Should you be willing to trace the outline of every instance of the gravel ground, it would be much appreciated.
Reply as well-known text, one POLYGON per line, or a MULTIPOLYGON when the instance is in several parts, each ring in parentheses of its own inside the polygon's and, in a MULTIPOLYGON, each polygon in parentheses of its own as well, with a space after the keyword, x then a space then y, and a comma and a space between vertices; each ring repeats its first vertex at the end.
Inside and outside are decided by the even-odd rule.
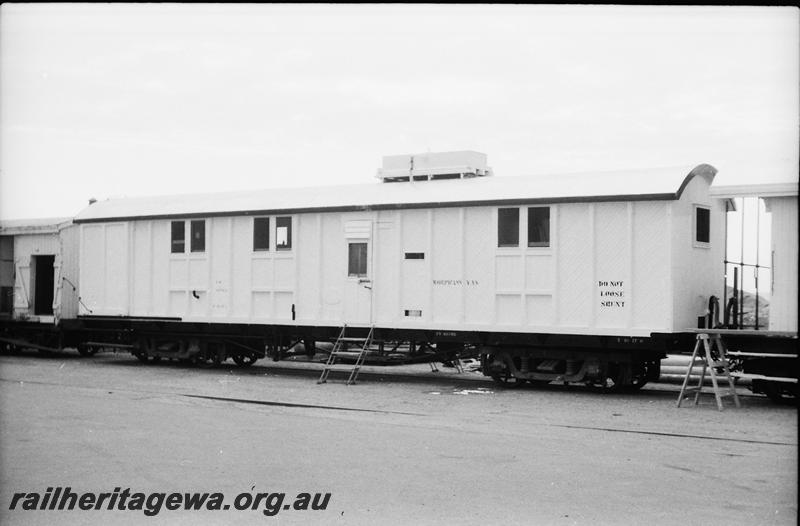
POLYGON ((797 413, 794 407, 775 405, 760 396, 742 396, 742 407, 718 412, 712 395, 704 395, 699 407, 675 407, 678 386, 657 384, 635 394, 603 394, 589 389, 554 385, 503 391, 479 375, 457 375, 447 368, 432 374, 426 364, 414 371, 368 371, 357 386, 344 386, 338 374, 326 385, 316 385, 316 372, 263 360, 248 370, 229 366, 201 370, 172 364, 144 365, 127 355, 101 354, 91 358, 25 354, 0 357, 0 524, 261 524, 267 521, 290 524, 796 524, 797 514, 797 413), (140 511, 42 511, 8 510, 14 492, 46 491, 46 487, 71 486, 75 492, 112 492, 116 486, 142 492, 223 492, 228 503, 240 492, 332 493, 327 510, 283 510, 271 517, 258 510, 167 511, 149 518, 140 511))

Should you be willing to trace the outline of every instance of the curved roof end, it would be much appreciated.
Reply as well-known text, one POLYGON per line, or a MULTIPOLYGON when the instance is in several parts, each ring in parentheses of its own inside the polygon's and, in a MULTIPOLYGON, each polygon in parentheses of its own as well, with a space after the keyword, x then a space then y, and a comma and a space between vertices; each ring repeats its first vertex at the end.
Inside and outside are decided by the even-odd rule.
POLYGON ((696 176, 702 176, 711 184, 718 171, 715 167, 709 164, 704 163, 696 166, 687 174, 677 192, 676 193, 676 199, 679 199, 689 182, 696 176))

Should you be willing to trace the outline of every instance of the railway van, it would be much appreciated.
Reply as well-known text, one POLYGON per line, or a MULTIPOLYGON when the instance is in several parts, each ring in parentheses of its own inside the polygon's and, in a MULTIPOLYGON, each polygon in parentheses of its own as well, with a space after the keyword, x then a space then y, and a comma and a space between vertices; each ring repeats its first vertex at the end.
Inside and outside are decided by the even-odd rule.
POLYGON ((708 164, 654 169, 531 176, 496 176, 481 152, 463 151, 386 156, 374 182, 352 185, 173 196, 112 199, 92 203, 74 218, 79 240, 79 319, 85 329, 99 333, 125 328, 134 352, 143 360, 167 356, 200 356, 217 361, 230 356, 245 364, 300 341, 312 353, 316 342, 333 341, 344 335, 442 350, 477 349, 485 373, 504 385, 558 380, 634 389, 659 376, 659 362, 707 312, 709 296, 722 297, 726 199, 711 198, 708 191, 717 170, 708 164))
POLYGON ((0 221, 0 343, 7 347, 21 344, 42 350, 61 349, 64 345, 76 343, 66 341, 62 326, 76 319, 78 312, 78 228, 72 224, 71 218, 48 218, 23 220, 0 221))

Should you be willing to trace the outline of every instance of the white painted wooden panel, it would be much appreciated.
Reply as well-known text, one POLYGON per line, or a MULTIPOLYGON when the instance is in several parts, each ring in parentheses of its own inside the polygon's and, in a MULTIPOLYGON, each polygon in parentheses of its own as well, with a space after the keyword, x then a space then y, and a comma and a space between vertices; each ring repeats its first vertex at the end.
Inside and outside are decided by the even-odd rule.
POLYGON ((149 271, 151 275, 151 285, 150 295, 152 302, 148 311, 148 316, 168 316, 170 311, 169 265, 171 245, 171 229, 169 221, 160 220, 152 222, 152 237, 150 241, 152 256, 149 266, 149 271))
POLYGON ((231 267, 233 254, 231 248, 232 244, 233 222, 232 218, 215 218, 212 223, 211 230, 212 234, 209 246, 213 256, 211 260, 211 306, 211 317, 217 319, 224 319, 231 316, 231 290, 232 284, 231 267))
POLYGON ((321 272, 322 282, 322 318, 326 323, 338 324, 343 320, 344 282, 343 276, 346 276, 347 268, 347 255, 341 217, 340 213, 322 214, 322 229, 323 233, 322 248, 324 261, 321 272))
POLYGON ((129 263, 128 256, 129 237, 128 232, 128 223, 112 223, 105 226, 105 246, 104 269, 103 267, 105 285, 104 306, 104 313, 111 315, 127 315, 129 311, 128 304, 128 297, 130 285, 128 278, 129 263))
POLYGON ((430 260, 429 264, 432 271, 432 278, 428 285, 433 288, 431 295, 433 299, 431 313, 434 323, 449 324, 459 322, 463 317, 463 297, 465 290, 469 285, 465 280, 464 273, 463 251, 464 237, 462 230, 461 218, 462 214, 461 209, 436 209, 432 215, 432 238, 430 260))
POLYGON ((798 245, 797 241, 798 223, 798 211, 797 196, 788 197, 770 198, 765 200, 772 217, 772 239, 771 243, 773 272, 769 322, 769 329, 783 331, 798 331, 798 245))
POLYGON ((80 314, 101 313, 105 308, 105 278, 105 224, 87 224, 80 227, 80 246, 81 250, 80 267, 80 294, 82 301, 80 308, 80 314))
MULTIPOLYGON (((79 239, 80 231, 78 225, 72 225, 62 229, 59 233, 60 247, 60 268, 61 286, 60 301, 58 306, 60 319, 75 319, 78 313, 79 281, 79 239)), ((57 288, 60 284, 54 283, 57 288)))
POLYGON ((402 282, 400 311, 403 317, 404 323, 419 324, 431 317, 431 306, 430 299, 432 291, 431 274, 431 254, 429 210, 404 210, 401 215, 402 219, 402 254, 397 255, 404 258, 405 253, 421 252, 425 254, 425 259, 403 259, 401 277, 402 282), (421 312, 422 316, 406 316, 406 310, 410 313, 421 312))
POLYGON ((400 273, 404 258, 400 244, 400 224, 402 211, 384 211, 379 213, 376 225, 373 254, 374 262, 373 275, 373 305, 376 321, 386 324, 395 325, 400 322, 403 314, 400 310, 400 290, 401 286, 400 273))
POLYGON ((487 207, 467 208, 465 212, 465 219, 464 278, 470 283, 465 289, 465 323, 471 326, 490 326, 494 318, 495 288, 493 271, 495 266, 496 226, 493 222, 492 208, 487 207))
POLYGON ((668 321, 671 317, 670 274, 669 238, 666 234, 669 230, 667 211, 668 202, 641 202, 633 204, 633 263, 629 280, 631 284, 630 298, 633 318, 632 323, 634 328, 666 330, 670 327, 668 321))
MULTIPOLYGON (((251 306, 255 300, 252 294, 251 274, 252 260, 256 255, 251 256, 252 252, 253 218, 249 217, 234 217, 233 222, 232 257, 231 261, 232 267, 232 287, 230 292, 232 315, 233 320, 248 321, 253 316, 259 320, 267 318, 271 315, 271 307, 267 309, 261 305, 265 298, 259 298, 259 304, 258 315, 251 311, 251 306)), ((274 247, 274 231, 271 231, 270 242, 274 247)), ((274 229, 274 218, 270 227, 274 229)))
POLYGON ((619 328, 627 326, 630 314, 632 290, 629 278, 630 244, 628 213, 629 203, 597 203, 594 208, 594 262, 595 266, 592 298, 595 315, 593 326, 601 328, 619 328))
POLYGON ((561 326, 580 328, 588 328, 592 318, 592 306, 594 298, 593 251, 593 204, 569 204, 559 206, 559 222, 553 243, 557 244, 558 252, 558 259, 555 263, 558 267, 559 304, 558 309, 561 326))
POLYGON ((297 301, 296 309, 298 322, 312 324, 322 316, 321 285, 321 266, 325 264, 322 252, 321 239, 321 214, 298 215, 297 236, 299 242, 297 248, 297 256, 298 274, 303 278, 298 280, 297 301))
POLYGON ((153 257, 151 241, 152 237, 153 221, 132 222, 133 238, 133 248, 132 252, 133 262, 132 272, 133 276, 133 284, 131 292, 133 297, 132 308, 132 314, 136 316, 149 316, 152 302, 150 281, 153 277, 152 266, 151 262, 153 257))

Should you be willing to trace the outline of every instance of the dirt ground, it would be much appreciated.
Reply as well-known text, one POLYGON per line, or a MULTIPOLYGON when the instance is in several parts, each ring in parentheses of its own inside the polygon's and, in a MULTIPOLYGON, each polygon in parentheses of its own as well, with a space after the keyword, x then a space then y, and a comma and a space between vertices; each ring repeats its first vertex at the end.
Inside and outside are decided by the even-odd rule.
POLYGON ((0 524, 502 524, 705 524, 797 524, 797 411, 793 406, 775 405, 763 397, 743 396, 741 409, 726 401, 726 411, 718 412, 712 395, 704 395, 700 405, 676 408, 677 388, 657 385, 634 394, 603 394, 589 389, 554 386, 501 391, 488 382, 462 381, 447 374, 423 380, 367 374, 357 386, 345 386, 337 374, 325 385, 316 385, 316 374, 261 361, 253 367, 188 368, 175 364, 143 365, 128 355, 101 354, 89 359, 70 354, 51 356, 28 353, 0 356, 0 524), (152 517, 135 510, 52 511, 9 509, 15 493, 40 492, 69 485, 74 492, 113 492, 117 487, 135 492, 222 492, 228 504, 240 493, 286 493, 287 503, 303 492, 331 494, 326 510, 281 509, 274 516, 265 515, 263 506, 247 510, 162 510, 152 517))

